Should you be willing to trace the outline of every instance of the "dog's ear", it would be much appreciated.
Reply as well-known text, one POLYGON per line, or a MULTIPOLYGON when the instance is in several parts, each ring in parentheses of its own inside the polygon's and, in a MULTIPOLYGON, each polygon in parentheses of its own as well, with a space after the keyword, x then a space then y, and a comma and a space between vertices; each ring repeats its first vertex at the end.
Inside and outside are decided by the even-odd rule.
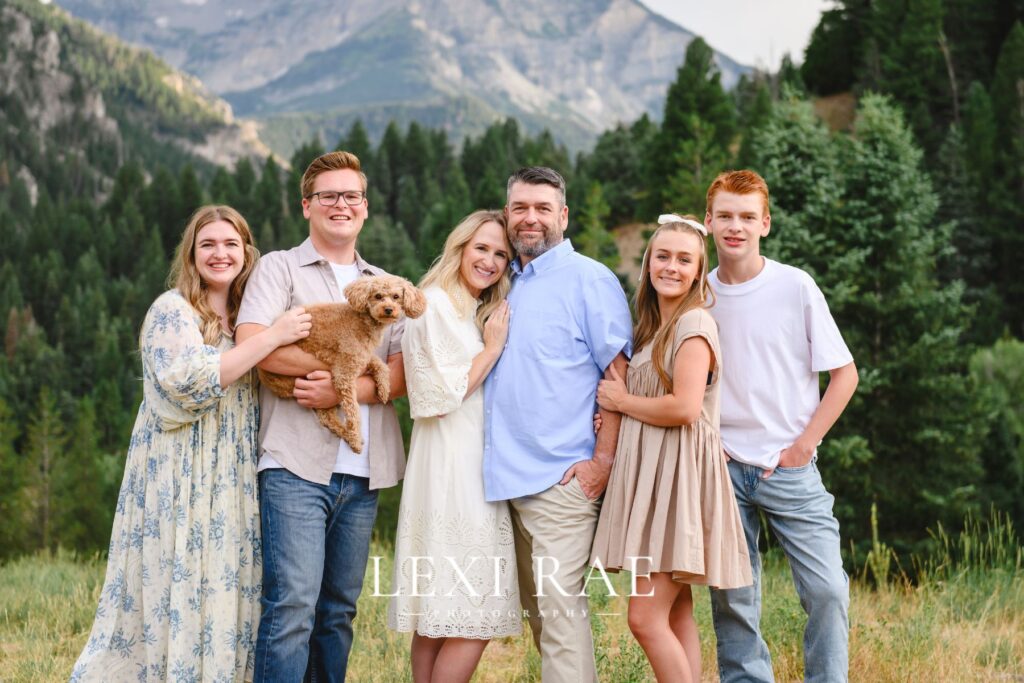
POLYGON ((358 311, 363 311, 367 309, 369 305, 371 296, 376 289, 377 283, 375 282, 376 278, 368 277, 359 277, 344 288, 344 295, 349 305, 354 309, 358 311))
POLYGON ((419 318, 425 311, 427 307, 427 302, 423 292, 407 281, 403 281, 403 308, 407 317, 412 318, 419 318))

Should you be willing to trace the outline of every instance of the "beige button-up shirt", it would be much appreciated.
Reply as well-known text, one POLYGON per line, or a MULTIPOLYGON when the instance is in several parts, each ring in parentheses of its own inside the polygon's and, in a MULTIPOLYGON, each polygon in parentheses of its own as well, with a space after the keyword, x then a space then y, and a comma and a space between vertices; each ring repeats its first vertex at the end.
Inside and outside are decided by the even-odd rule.
MULTIPOLYGON (((328 302, 341 302, 342 298, 330 263, 316 251, 309 238, 291 250, 271 252, 262 257, 248 280, 236 324, 254 323, 269 327, 282 313, 293 307, 328 302)), ((259 440, 261 452, 272 456, 280 465, 303 479, 322 484, 329 483, 338 454, 340 439, 322 425, 312 410, 302 407, 293 399, 282 399, 261 386, 259 440)), ((396 413, 392 405, 370 404, 369 443, 364 452, 370 463, 370 489, 392 487, 403 477, 405 466, 404 447, 396 413)), ((374 351, 381 360, 400 352, 404 319, 385 328, 381 345, 374 351)), ((360 276, 387 274, 383 270, 368 264, 357 254, 355 260, 360 276)))

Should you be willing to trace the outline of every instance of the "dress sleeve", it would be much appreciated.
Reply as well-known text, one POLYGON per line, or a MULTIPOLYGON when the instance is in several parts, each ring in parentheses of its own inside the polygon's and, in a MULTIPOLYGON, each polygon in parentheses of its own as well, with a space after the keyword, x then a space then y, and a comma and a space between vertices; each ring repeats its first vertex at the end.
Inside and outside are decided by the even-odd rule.
POLYGON ((456 326, 457 321, 454 309, 431 296, 427 310, 420 318, 407 320, 401 341, 411 417, 415 419, 444 415, 453 411, 461 405, 468 385, 469 373, 473 358, 456 326))
POLYGON ((157 398, 155 408, 167 427, 193 422, 213 408, 225 393, 220 384, 220 350, 213 346, 205 344, 193 310, 190 305, 174 291, 157 298, 147 314, 141 334, 141 350, 143 362, 157 398))
POLYGON ((672 355, 669 361, 669 367, 673 367, 676 354, 684 341, 693 337, 703 337, 711 348, 714 365, 714 370, 709 378, 708 385, 716 383, 719 379, 722 362, 719 340, 717 323, 711 314, 704 308, 698 308, 686 312, 676 324, 673 342, 672 355))

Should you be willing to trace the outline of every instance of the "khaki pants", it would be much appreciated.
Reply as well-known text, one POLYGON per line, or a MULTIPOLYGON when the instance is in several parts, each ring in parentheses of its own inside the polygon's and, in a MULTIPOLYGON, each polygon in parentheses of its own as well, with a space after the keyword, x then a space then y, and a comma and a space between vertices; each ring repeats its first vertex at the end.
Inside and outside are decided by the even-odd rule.
POLYGON ((597 678, 587 598, 583 594, 584 580, 599 513, 599 502, 587 499, 578 481, 574 479, 564 486, 557 484, 541 493, 509 500, 514 530, 521 603, 527 613, 534 640, 542 659, 542 682, 547 683, 595 683, 597 678), (535 569, 543 580, 541 586, 537 586, 535 569))

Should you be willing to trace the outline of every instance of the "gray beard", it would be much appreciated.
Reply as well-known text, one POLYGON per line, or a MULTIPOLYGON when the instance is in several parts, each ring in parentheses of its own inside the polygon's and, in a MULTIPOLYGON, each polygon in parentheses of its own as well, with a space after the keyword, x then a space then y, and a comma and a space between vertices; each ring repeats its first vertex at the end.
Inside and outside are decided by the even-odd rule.
POLYGON ((558 244, 561 240, 550 243, 546 237, 538 242, 529 246, 516 239, 511 240, 513 246, 517 253, 532 259, 538 257, 558 244))

